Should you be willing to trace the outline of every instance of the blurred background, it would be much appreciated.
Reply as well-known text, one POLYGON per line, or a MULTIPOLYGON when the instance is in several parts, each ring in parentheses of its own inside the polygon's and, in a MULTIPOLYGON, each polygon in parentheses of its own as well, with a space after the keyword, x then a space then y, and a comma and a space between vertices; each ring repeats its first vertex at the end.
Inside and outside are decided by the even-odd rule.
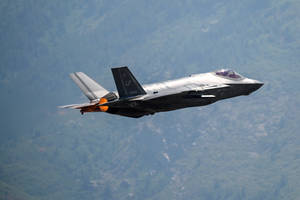
POLYGON ((183 199, 195 200, 200 199, 247 199, 251 200, 300 199, 300 70, 300 2, 296 0, 226 0, 171 0, 157 1, 135 0, 92 0, 88 1, 74 0, 1 0, 0 5, 0 105, 1 114, 0 125, 0 199, 18 200, 83 199, 183 199), (84 71, 108 90, 116 90, 110 67, 128 66, 141 84, 151 83, 211 71, 222 68, 230 68, 245 76, 262 81, 266 84, 259 90, 249 96, 229 99, 204 107, 190 108, 133 119, 101 113, 88 113, 82 116, 79 111, 58 109, 56 106, 89 101, 69 77, 69 72, 84 71))

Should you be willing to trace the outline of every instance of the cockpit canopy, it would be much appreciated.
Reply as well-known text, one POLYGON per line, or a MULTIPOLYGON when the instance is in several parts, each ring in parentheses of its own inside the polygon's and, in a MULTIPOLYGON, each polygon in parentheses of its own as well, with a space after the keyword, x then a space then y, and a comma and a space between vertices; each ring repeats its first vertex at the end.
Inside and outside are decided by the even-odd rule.
POLYGON ((221 76, 225 78, 233 79, 238 80, 244 78, 239 74, 237 73, 232 70, 228 69, 222 69, 215 72, 216 75, 221 76))

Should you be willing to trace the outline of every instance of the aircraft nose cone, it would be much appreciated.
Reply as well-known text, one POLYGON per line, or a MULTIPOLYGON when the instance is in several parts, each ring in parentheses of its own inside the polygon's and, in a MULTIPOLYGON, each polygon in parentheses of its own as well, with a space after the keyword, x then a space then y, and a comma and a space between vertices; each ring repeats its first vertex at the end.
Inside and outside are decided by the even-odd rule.
POLYGON ((257 90, 263 86, 265 84, 261 82, 255 82, 257 83, 252 83, 250 87, 249 88, 249 94, 257 90))
POLYGON ((257 82, 259 83, 254 83, 253 86, 253 91, 256 91, 257 90, 265 84, 261 82, 257 82))
POLYGON ((257 90, 263 86, 265 84, 261 82, 257 82, 259 83, 255 83, 254 86, 255 90, 257 90))
POLYGON ((251 82, 253 83, 247 84, 246 95, 248 95, 262 87, 264 84, 264 83, 254 80, 251 82))

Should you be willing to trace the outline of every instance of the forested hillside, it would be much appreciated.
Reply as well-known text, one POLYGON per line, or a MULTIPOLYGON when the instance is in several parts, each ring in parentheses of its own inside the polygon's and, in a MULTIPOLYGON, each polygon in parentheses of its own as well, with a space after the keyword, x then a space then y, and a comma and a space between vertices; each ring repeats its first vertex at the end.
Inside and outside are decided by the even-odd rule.
POLYGON ((200 0, 166 0, 162 1, 128 0, 123 1, 109 0, 64 0, 39 1, 35 0, 1 0, 0 5, 0 107, 1 111, 0 160, 0 199, 18 200, 83 199, 177 199, 204 200, 218 199, 279 200, 300 198, 300 70, 300 2, 296 0, 244 0, 240 1, 200 0), (73 71, 84 71, 108 90, 116 90, 110 68, 128 65, 141 84, 151 83, 211 71, 222 68, 231 68, 245 76, 262 81, 266 84, 259 90, 249 96, 239 97, 218 102, 209 106, 185 109, 134 119, 100 113, 88 113, 82 116, 77 110, 61 110, 57 106, 88 101, 68 76, 73 71))

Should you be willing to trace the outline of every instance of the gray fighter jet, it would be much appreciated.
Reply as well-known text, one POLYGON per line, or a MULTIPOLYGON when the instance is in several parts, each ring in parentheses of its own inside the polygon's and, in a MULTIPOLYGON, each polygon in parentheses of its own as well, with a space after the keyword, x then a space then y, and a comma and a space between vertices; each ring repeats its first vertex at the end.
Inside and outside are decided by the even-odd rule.
POLYGON ((90 101, 89 103, 61 106, 61 108, 67 108, 80 109, 81 114, 88 112, 106 112, 111 114, 115 114, 128 117, 138 118, 146 115, 189 107, 202 106, 210 104, 223 99, 244 95, 248 95, 260 88, 264 83, 244 77, 232 70, 222 69, 217 71, 206 73, 191 75, 188 77, 151 84, 140 85, 128 68, 129 67, 121 67, 117 68, 111 68, 117 89, 117 91, 109 92, 81 71, 70 74, 71 77, 90 101))

